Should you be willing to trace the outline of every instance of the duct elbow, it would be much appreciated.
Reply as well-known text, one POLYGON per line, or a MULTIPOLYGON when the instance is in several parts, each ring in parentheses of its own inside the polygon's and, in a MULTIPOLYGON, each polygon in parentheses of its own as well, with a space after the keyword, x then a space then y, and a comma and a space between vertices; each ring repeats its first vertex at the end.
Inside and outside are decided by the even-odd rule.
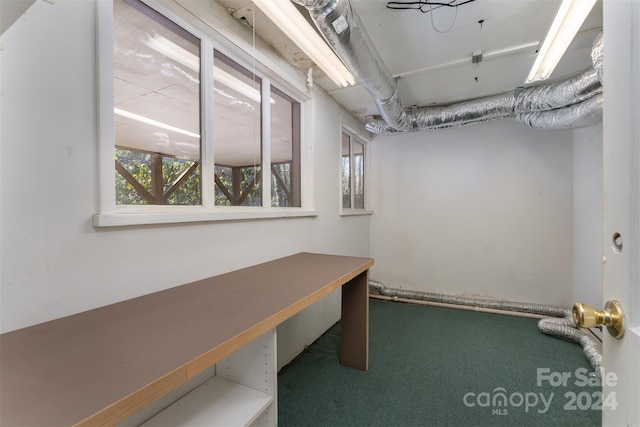
POLYGON ((386 287, 380 282, 372 280, 369 280, 368 285, 369 283, 369 289, 381 295, 385 295, 387 294, 386 289, 386 287))
POLYGON ((377 119, 373 118, 369 119, 365 122, 365 129, 369 132, 378 135, 391 135, 397 133, 397 131, 386 123, 383 119, 377 119))
POLYGON ((573 77, 557 83, 528 88, 516 93, 512 92, 476 99, 445 106, 414 108, 410 111, 403 108, 395 81, 385 66, 363 26, 358 15, 348 0, 292 0, 308 9, 315 24, 355 78, 373 98, 382 119, 369 120, 364 124, 367 130, 375 134, 391 135, 401 132, 423 131, 459 127, 499 119, 510 118, 538 129, 561 129, 585 126, 602 119, 602 32, 597 36, 592 47, 592 67, 573 77))
POLYGON ((390 98, 385 100, 375 99, 375 103, 382 117, 388 126, 392 128, 393 130, 403 132, 410 131, 413 127, 413 121, 409 114, 402 108, 398 95, 397 90, 394 90, 393 94, 390 98))

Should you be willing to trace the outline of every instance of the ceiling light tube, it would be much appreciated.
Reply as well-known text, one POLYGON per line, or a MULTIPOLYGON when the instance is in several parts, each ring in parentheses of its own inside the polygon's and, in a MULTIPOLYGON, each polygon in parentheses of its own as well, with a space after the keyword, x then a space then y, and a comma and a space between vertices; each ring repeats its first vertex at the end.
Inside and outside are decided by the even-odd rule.
POLYGON ((150 118, 115 107, 114 110, 114 114, 145 124, 149 125, 181 134, 187 136, 195 138, 200 138, 200 134, 176 127, 150 118))
POLYGON ((525 82, 528 83, 548 79, 562 57, 595 4, 596 0, 563 0, 536 58, 533 66, 525 82))
POLYGON ((344 87, 355 84, 355 79, 340 60, 317 32, 311 26, 291 2, 290 0, 253 0, 254 4, 288 37, 309 56, 312 61, 325 72, 330 79, 339 86, 344 87))

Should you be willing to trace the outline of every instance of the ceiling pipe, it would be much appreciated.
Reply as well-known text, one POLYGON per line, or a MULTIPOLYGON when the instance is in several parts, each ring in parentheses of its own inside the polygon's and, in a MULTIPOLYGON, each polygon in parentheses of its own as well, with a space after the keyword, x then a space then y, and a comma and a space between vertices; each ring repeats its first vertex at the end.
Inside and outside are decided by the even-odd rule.
POLYGON ((412 118, 403 108, 398 95, 395 80, 386 68, 380 56, 374 46, 359 17, 348 0, 292 0, 307 8, 312 19, 324 37, 361 86, 365 88, 374 100, 381 116, 390 127, 396 131, 408 131, 412 129, 412 118))
POLYGON ((588 126, 602 121, 602 109, 604 98, 603 94, 600 93, 584 101, 562 108, 545 111, 530 111, 517 114, 514 118, 516 121, 537 129, 568 129, 588 126))
POLYGON ((599 81, 602 83, 603 81, 603 48, 604 44, 603 39, 603 34, 601 30, 597 36, 593 43, 591 54, 592 62, 593 66, 597 72, 599 81))
MULTIPOLYGON (((522 89, 497 95, 470 100, 446 106, 433 106, 417 108, 416 114, 416 131, 426 131, 470 125, 498 119, 513 118, 518 122, 537 129, 569 129, 592 125, 602 120, 602 87, 595 69, 591 67, 575 76, 560 82, 522 89)), ((366 129, 375 134, 391 135, 399 133, 381 119, 369 119, 365 124, 366 129)))
POLYGON ((526 112, 541 111, 548 111, 554 109, 561 108, 585 101, 594 96, 602 93, 602 86, 598 77, 597 71, 594 67, 590 67, 574 76, 562 81, 556 83, 540 85, 523 89, 516 97, 514 105, 514 113, 518 114, 526 112))
POLYGON ((511 117, 522 123, 541 129, 560 129, 586 126, 601 121, 602 98, 592 99, 602 93, 602 33, 595 39, 592 50, 592 67, 562 82, 527 88, 519 88, 511 92, 462 102, 446 106, 413 107, 405 110, 400 101, 395 80, 388 71, 349 0, 292 0, 308 9, 312 19, 322 34, 357 80, 372 96, 382 119, 368 119, 365 124, 366 129, 377 134, 392 134, 411 131, 422 131, 455 127, 511 117))
MULTIPOLYGON (((412 130, 418 131, 437 130, 450 128, 485 122, 492 120, 513 117, 514 92, 508 92, 501 94, 462 102, 446 106, 438 106, 422 107, 414 109, 415 125, 412 130)), ((366 129, 372 133, 389 135, 399 133, 381 119, 369 119, 365 124, 366 129)))

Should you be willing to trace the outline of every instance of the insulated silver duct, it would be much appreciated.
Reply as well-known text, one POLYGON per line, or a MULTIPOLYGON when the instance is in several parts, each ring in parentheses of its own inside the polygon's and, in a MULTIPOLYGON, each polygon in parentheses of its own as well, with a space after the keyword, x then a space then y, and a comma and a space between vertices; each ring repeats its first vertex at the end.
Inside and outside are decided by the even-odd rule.
POLYGON ((348 0, 292 0, 307 8, 311 17, 323 36, 332 47, 359 84, 363 86, 373 98, 380 114, 388 125, 397 131, 408 131, 412 129, 412 123, 410 115, 404 110, 398 96, 395 80, 386 68, 382 60, 367 33, 359 17, 348 0))
POLYGON ((603 46, 604 48, 603 34, 601 31, 596 38, 593 43, 591 54, 592 62, 593 66, 597 72, 598 77, 601 83, 603 82, 603 46))
POLYGON ((538 329, 544 334, 572 341, 582 347, 584 356, 589 362, 595 372, 596 376, 601 377, 602 371, 602 343, 595 338, 590 334, 575 327, 572 316, 569 315, 562 318, 543 318, 538 323, 538 329))
MULTIPOLYGON (((413 119, 416 124, 413 130, 426 131, 465 126, 493 120, 513 117, 516 121, 538 129, 566 129, 588 126, 601 121, 603 100, 602 87, 598 81, 585 84, 587 79, 581 77, 597 77, 596 70, 590 69, 571 79, 579 83, 575 85, 568 85, 564 82, 558 84, 541 86, 527 92, 523 91, 519 94, 507 93, 453 104, 449 106, 423 107, 415 110, 413 119), (575 94, 575 100, 571 100, 569 94, 575 94), (584 90, 580 90, 580 86, 584 86, 584 90), (542 108, 546 104, 548 108, 542 108), (517 110, 516 105, 520 106, 517 110)), ((367 130, 376 134, 392 135, 399 132, 380 119, 370 119, 364 124, 367 130)))
POLYGON ((489 309, 533 314, 554 317, 541 319, 538 323, 538 329, 545 334, 573 341, 582 346, 584 354, 598 377, 602 373, 602 344, 590 334, 574 326, 572 311, 561 307, 549 305, 520 303, 516 302, 453 296, 442 294, 385 287, 381 282, 369 280, 369 289, 384 297, 390 297, 394 300, 407 300, 424 301, 489 309))
POLYGON ((515 116, 515 120, 534 128, 543 129, 565 129, 582 127, 597 123, 602 120, 602 107, 604 99, 603 94, 601 93, 582 102, 562 108, 545 111, 537 111, 520 113, 515 116))
MULTIPOLYGON (((510 117, 513 115, 514 93, 506 93, 493 96, 462 102, 448 106, 437 106, 417 108, 412 114, 412 119, 415 123, 413 129, 421 131, 433 130, 457 127, 510 117)), ((373 133, 380 134, 392 134, 398 132, 383 120, 375 119, 369 119, 365 125, 366 129, 373 133)))
POLYGON ((546 111, 564 107, 584 101, 598 94, 602 94, 602 86, 598 78, 597 71, 592 67, 589 68, 573 77, 558 83, 550 84, 527 88, 522 90, 515 99, 514 108, 515 114, 538 111, 546 111))
MULTIPOLYGON (((423 131, 457 127, 499 119, 514 117, 516 121, 538 129, 564 129, 582 127, 597 123, 602 120, 603 90, 595 68, 591 67, 586 70, 562 82, 538 86, 498 95, 476 99, 445 106, 424 107, 413 110, 414 130, 423 131)), ((383 120, 370 118, 364 126, 372 133, 390 135, 398 132, 383 120)))
POLYGON ((315 24, 355 78, 372 96, 382 119, 369 119, 365 124, 366 129, 377 134, 393 134, 398 132, 421 131, 456 127, 510 117, 521 116, 520 122, 542 129, 554 129, 589 125, 600 116, 591 111, 584 117, 572 118, 568 116, 574 112, 584 114, 584 109, 558 109, 588 100, 602 92, 601 83, 602 39, 599 35, 592 50, 592 61, 595 66, 563 82, 519 90, 506 94, 498 95, 462 102, 447 106, 413 108, 409 110, 403 109, 397 90, 396 82, 385 66, 349 0, 292 0, 308 9, 315 24), (550 112, 550 114, 528 115, 540 111, 550 112), (562 119, 553 118, 554 114, 562 114, 562 119))

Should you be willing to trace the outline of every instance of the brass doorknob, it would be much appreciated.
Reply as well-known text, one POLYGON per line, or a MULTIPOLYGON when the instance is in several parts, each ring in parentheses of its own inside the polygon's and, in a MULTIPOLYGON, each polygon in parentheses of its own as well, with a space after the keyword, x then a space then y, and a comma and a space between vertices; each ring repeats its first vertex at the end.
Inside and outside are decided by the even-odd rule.
POLYGON ((607 327, 608 331, 614 338, 619 339, 624 335, 624 315, 621 306, 617 300, 606 301, 604 310, 599 311, 588 305, 580 303, 573 304, 573 319, 576 327, 585 328, 591 328, 599 325, 603 325, 607 327))

